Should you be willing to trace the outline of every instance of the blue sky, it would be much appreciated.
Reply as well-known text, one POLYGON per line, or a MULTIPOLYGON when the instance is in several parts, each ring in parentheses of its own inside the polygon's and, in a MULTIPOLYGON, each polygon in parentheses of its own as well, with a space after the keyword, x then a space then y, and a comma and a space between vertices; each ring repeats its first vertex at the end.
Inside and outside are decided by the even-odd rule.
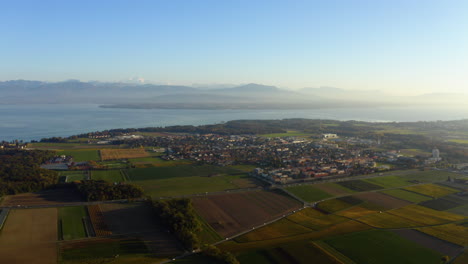
POLYGON ((248 83, 253 82, 292 88, 327 86, 363 90, 384 90, 390 93, 455 92, 468 92, 468 1, 402 0, 363 1, 356 0, 292 1, 207 1, 173 0, 159 1, 77 0, 46 1, 0 0, 0 80, 25 79, 56 81, 71 79, 108 81, 124 80, 136 76, 155 82, 177 84, 208 83, 248 83))

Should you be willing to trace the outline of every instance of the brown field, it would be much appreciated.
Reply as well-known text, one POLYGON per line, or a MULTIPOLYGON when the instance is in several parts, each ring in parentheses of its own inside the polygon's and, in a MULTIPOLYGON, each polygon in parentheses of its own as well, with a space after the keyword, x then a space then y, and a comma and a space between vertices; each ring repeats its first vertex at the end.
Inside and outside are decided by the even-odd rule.
POLYGON ((121 159, 138 158, 147 157, 151 155, 144 149, 140 148, 136 149, 101 149, 100 152, 101 160, 105 161, 106 160, 114 160, 121 159))
POLYGON ((346 189, 340 187, 333 183, 327 183, 323 184, 317 184, 313 185, 313 186, 322 190, 333 195, 339 196, 342 195, 350 194, 351 192, 346 190, 346 189))
POLYGON ((173 256, 183 253, 177 239, 167 232, 167 230, 158 224, 158 220, 155 216, 151 208, 147 205, 142 203, 130 204, 104 204, 100 205, 101 210, 105 220, 113 234, 130 235, 144 241, 149 251, 158 256, 173 256))
POLYGON ((80 195, 76 190, 72 189, 65 188, 63 189, 55 189, 37 192, 35 193, 28 193, 13 195, 8 195, 3 199, 2 206, 17 206, 19 205, 24 206, 47 205, 59 205, 63 204, 80 202, 84 201, 80 195))
POLYGON ((391 196, 380 193, 374 192, 366 192, 368 193, 363 193, 355 195, 354 196, 360 199, 368 202, 373 203, 386 209, 391 209, 398 208, 411 204, 411 203, 406 201, 395 198, 391 196))
POLYGON ((57 264, 57 247, 56 243, 57 239, 57 208, 48 208, 46 209, 31 209, 11 210, 4 227, 1 232, 0 237, 0 263, 7 263, 16 264, 23 263, 46 264, 57 264))
POLYGON ((195 198, 193 200, 194 206, 199 214, 222 236, 228 237, 273 219, 301 207, 300 203, 286 196, 272 192, 259 191, 234 193, 195 198))
POLYGON ((407 239, 427 248, 434 250, 444 255, 450 256, 452 258, 460 253, 463 249, 463 247, 434 237, 418 231, 410 229, 402 229, 398 230, 394 230, 392 231, 402 237, 407 239))
POLYGON ((92 225, 95 232, 96 236, 104 236, 111 235, 112 233, 109 229, 105 221, 99 205, 91 205, 87 207, 92 225))
POLYGON ((378 211, 372 210, 360 206, 357 206, 353 207, 349 208, 351 209, 344 210, 337 213, 335 214, 337 215, 355 219, 358 218, 371 214, 378 213, 378 211))

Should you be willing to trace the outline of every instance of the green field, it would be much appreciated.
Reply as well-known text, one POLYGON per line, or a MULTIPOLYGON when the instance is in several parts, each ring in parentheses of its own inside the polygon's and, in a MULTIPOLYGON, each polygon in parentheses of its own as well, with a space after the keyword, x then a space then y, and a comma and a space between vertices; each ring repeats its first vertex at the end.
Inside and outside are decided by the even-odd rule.
POLYGON ((332 197, 333 195, 314 187, 311 185, 301 185, 299 186, 295 186, 286 188, 286 190, 290 192, 304 200, 308 202, 312 202, 322 200, 322 199, 332 197))
POLYGON ((343 210, 352 206, 354 206, 353 205, 339 199, 331 199, 319 203, 318 206, 320 209, 325 211, 329 213, 333 213, 338 211, 343 210))
POLYGON ((87 161, 92 160, 97 161, 101 160, 97 149, 79 149, 77 150, 62 150, 57 152, 58 155, 64 155, 71 156, 73 157, 73 161, 78 162, 87 161))
POLYGON ((349 181, 345 181, 337 182, 337 184, 342 186, 348 189, 359 192, 366 191, 370 191, 374 190, 383 189, 384 188, 380 186, 366 181, 360 180, 351 180, 349 181))
POLYGON ((363 180, 365 181, 374 184, 378 185, 385 188, 394 188, 409 185, 413 184, 409 182, 408 181, 397 176, 385 176, 383 177, 377 177, 369 179, 363 180))
POLYGON ((84 180, 87 178, 87 173, 84 171, 62 171, 58 174, 61 176, 66 176, 67 178, 67 182, 70 182, 84 180))
POLYGON ((206 222, 202 217, 197 214, 198 220, 200 221, 201 225, 201 230, 197 235, 199 238, 202 244, 211 244, 222 240, 223 238, 206 222))
POLYGON ((244 243, 247 242, 259 241, 278 238, 281 237, 285 237, 297 235, 314 231, 301 225, 295 223, 291 221, 286 218, 280 220, 266 226, 260 228, 252 232, 250 232, 235 239, 236 242, 244 243))
POLYGON ((85 207, 81 206, 74 206, 72 207, 62 207, 58 209, 58 216, 61 223, 61 233, 64 240, 78 239, 87 237, 84 225, 83 224, 83 218, 88 216, 85 207))
POLYGON ((125 180, 122 175, 120 170, 93 170, 95 171, 91 171, 91 179, 96 180, 103 180, 111 182, 121 182, 125 181, 125 180))
POLYGON ((128 175, 131 181, 136 184, 141 186, 144 190, 146 194, 154 197, 187 195, 200 193, 221 191, 233 189, 257 187, 256 181, 252 178, 247 176, 245 172, 240 170, 235 167, 228 166, 224 167, 207 165, 199 166, 184 165, 172 167, 158 167, 134 169, 128 170, 128 175))
POLYGON ((384 193, 400 199, 402 199, 413 203, 417 203, 425 201, 432 199, 431 197, 419 194, 401 189, 394 189, 390 190, 386 190, 381 192, 384 193))
POLYGON ((82 263, 86 264, 109 263, 117 264, 144 263, 142 264, 159 262, 163 259, 156 258, 150 254, 144 242, 137 239, 115 239, 96 242, 90 242, 86 244, 83 244, 75 248, 62 248, 61 251, 59 264, 75 264, 82 263))
POLYGON ((147 164, 153 166, 171 166, 188 165, 193 163, 192 161, 186 160, 175 160, 167 161, 162 159, 158 157, 144 157, 142 158, 136 158, 128 159, 128 161, 135 165, 140 165, 147 164))
POLYGON ((449 212, 457 214, 463 215, 468 217, 468 205, 464 205, 464 206, 457 207, 449 210, 447 211, 449 212))
POLYGON ((406 180, 410 181, 425 182, 429 182, 446 181, 449 176, 453 178, 459 178, 460 174, 443 171, 436 171, 432 170, 430 171, 416 171, 409 173, 405 175, 399 175, 399 177, 401 177, 406 180))
POLYGON ((252 251, 244 253, 238 256, 238 260, 242 263, 268 264, 269 263, 309 263, 332 264, 339 264, 341 263, 323 251, 313 243, 309 241, 302 241, 300 242, 292 243, 269 249, 264 249, 256 251, 252 251))
POLYGON ((373 263, 377 264, 393 264, 397 263, 402 264, 440 264, 441 254, 410 241, 403 238, 394 233, 381 230, 372 230, 344 235, 324 240, 328 244, 355 262, 361 264, 373 263))

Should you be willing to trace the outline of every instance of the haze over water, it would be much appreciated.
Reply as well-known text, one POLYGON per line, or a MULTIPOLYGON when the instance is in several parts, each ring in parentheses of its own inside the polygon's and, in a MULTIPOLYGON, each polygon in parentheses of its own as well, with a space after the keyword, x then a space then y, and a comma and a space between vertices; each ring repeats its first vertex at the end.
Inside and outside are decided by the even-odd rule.
POLYGON ((64 137, 88 132, 119 128, 135 128, 180 125, 198 125, 211 124, 241 119, 273 119, 296 118, 372 121, 374 122, 395 121, 399 122, 416 121, 457 120, 467 118, 466 112, 455 109, 420 108, 413 107, 385 108, 351 108, 288 110, 202 110, 180 109, 133 109, 101 108, 94 104, 41 104, 39 105, 0 105, 0 140, 38 140, 42 138, 58 136, 64 137))

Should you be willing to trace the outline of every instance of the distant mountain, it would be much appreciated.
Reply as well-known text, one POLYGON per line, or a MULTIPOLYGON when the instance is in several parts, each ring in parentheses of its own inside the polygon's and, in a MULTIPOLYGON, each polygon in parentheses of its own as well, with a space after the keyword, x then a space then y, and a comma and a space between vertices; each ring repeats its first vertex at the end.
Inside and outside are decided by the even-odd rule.
POLYGON ((218 89, 217 89, 213 91, 222 92, 233 92, 252 93, 256 93, 260 92, 264 93, 265 92, 278 92, 279 90, 276 86, 271 86, 263 85, 252 83, 244 85, 230 88, 218 89))

